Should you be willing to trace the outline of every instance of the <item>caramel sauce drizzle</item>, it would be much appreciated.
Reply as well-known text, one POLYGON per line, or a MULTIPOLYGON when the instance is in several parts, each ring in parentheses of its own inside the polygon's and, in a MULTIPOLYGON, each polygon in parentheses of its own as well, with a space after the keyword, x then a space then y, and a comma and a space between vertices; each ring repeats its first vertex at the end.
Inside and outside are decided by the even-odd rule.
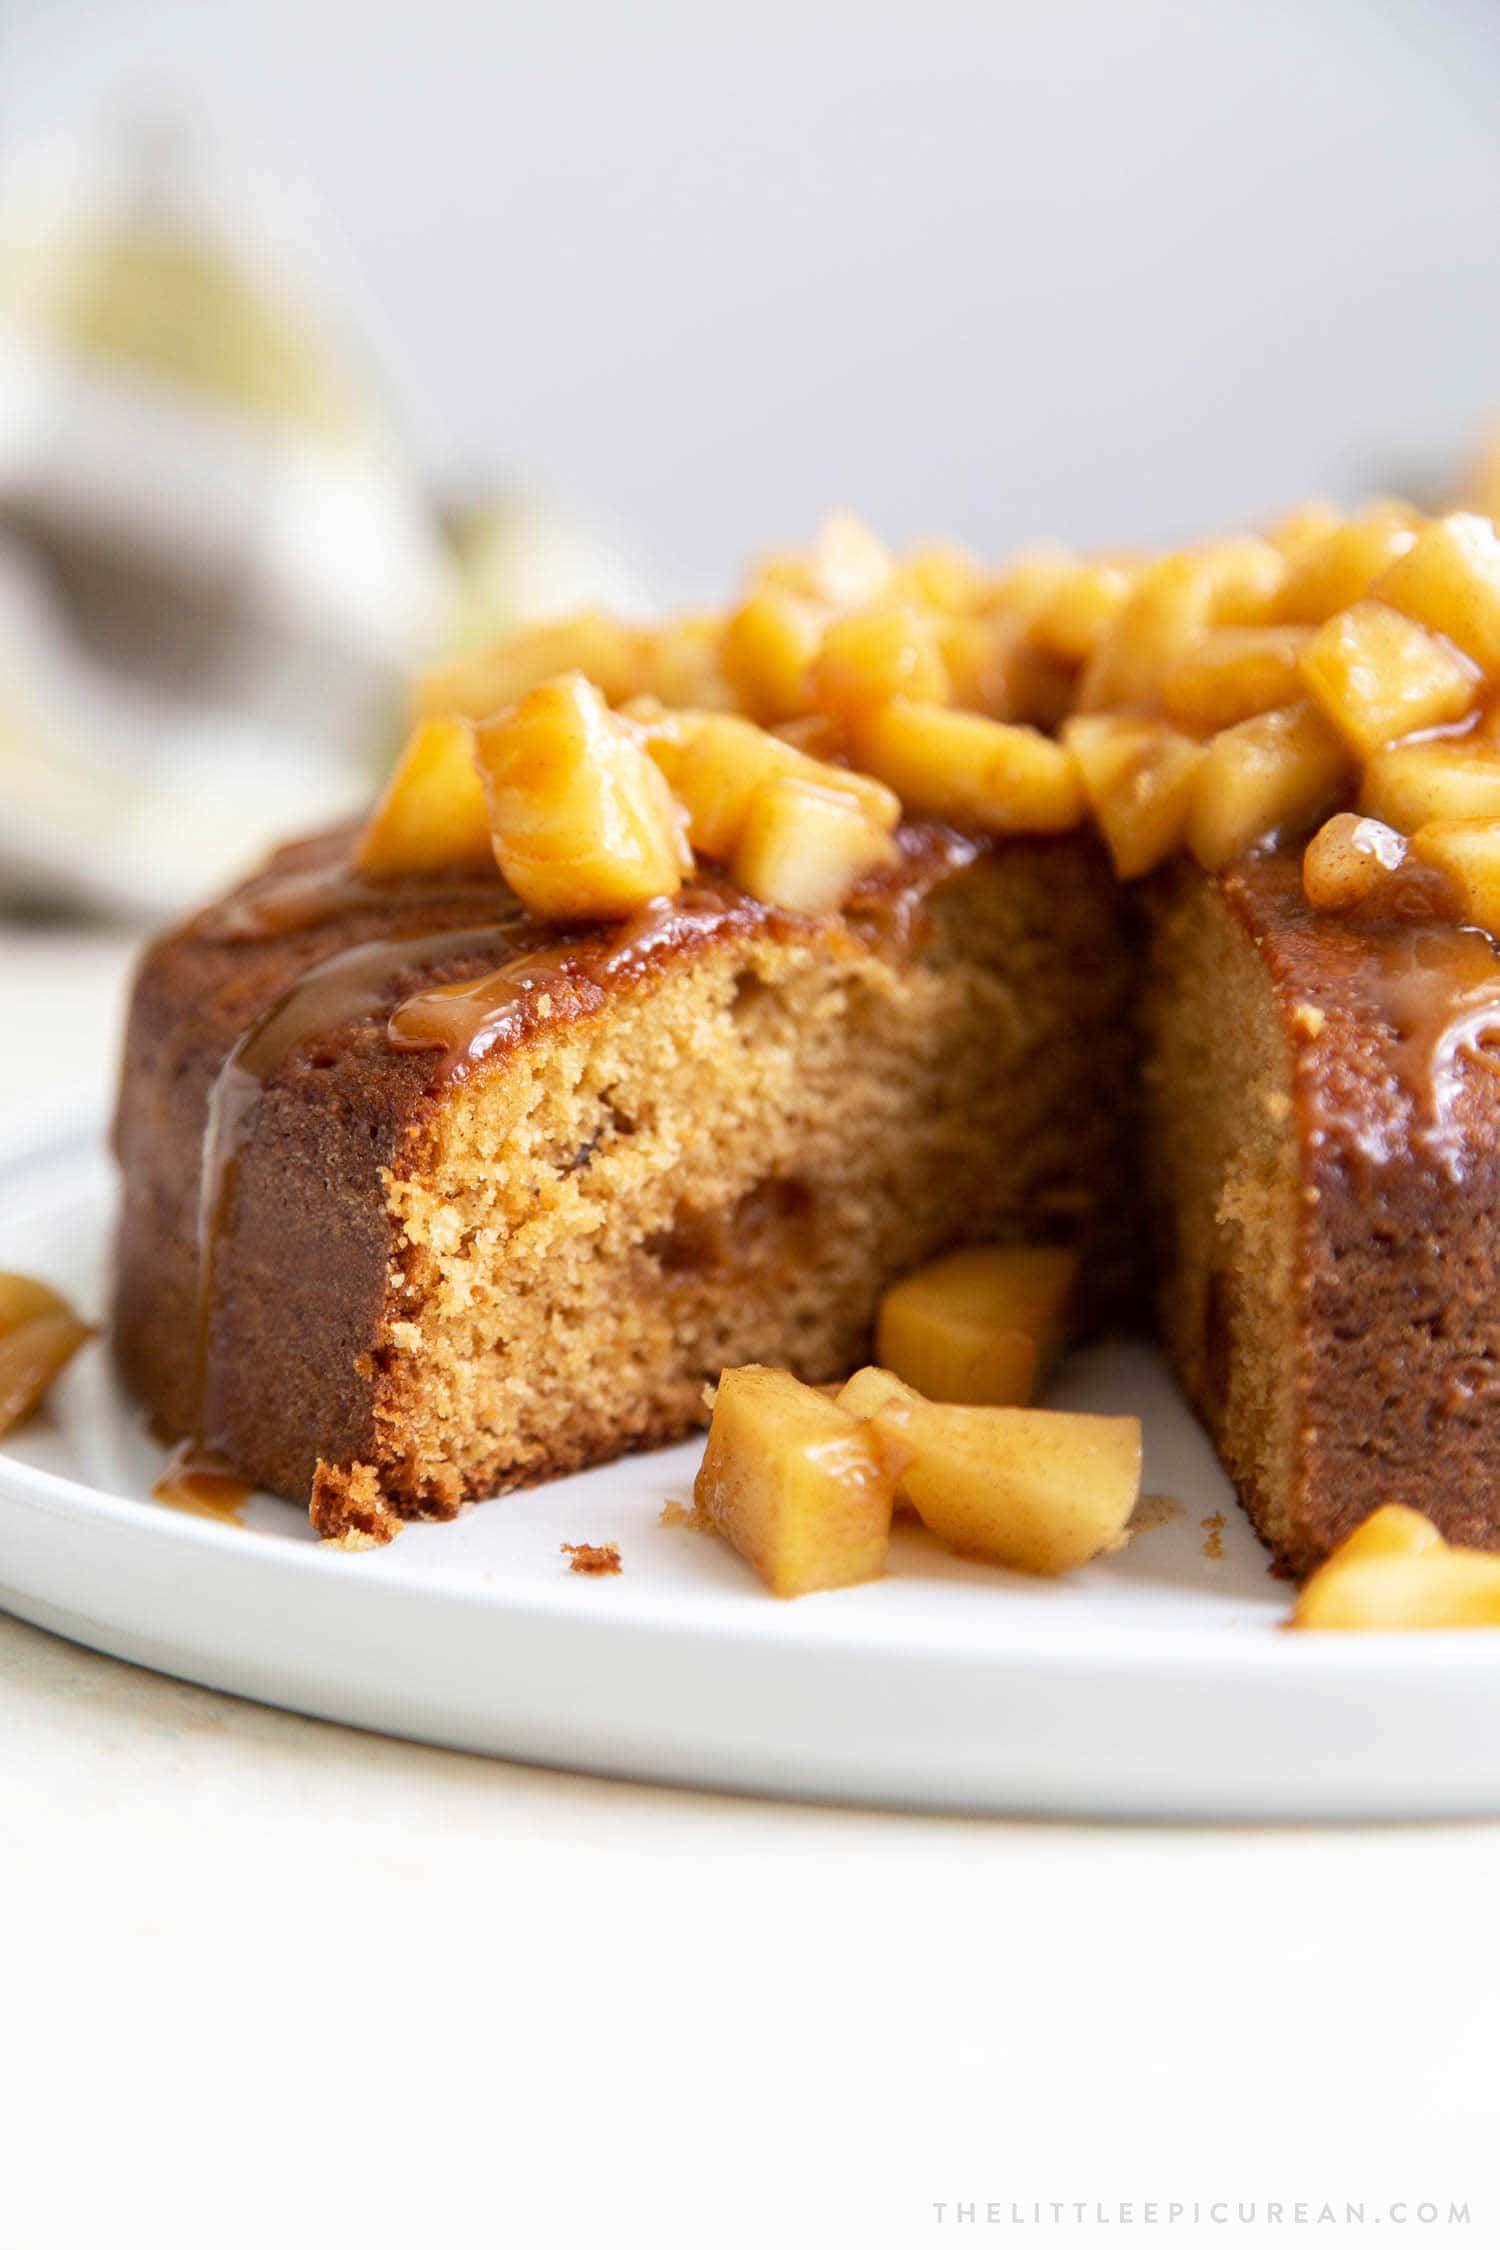
POLYGON ((449 1072, 479 1060, 516 1033, 529 1013, 544 1018, 551 1013, 551 994, 562 989, 599 991, 639 969, 667 942, 677 943, 688 930, 714 928, 734 910, 730 894, 705 888, 650 902, 623 924, 615 940, 595 938, 538 949, 467 982, 423 991, 396 1005, 388 1021, 387 1038, 396 1051, 436 1051, 449 1072))
MULTIPOLYGON (((432 987, 390 1007, 392 986, 428 965, 504 946, 530 923, 522 908, 475 928, 423 927, 399 937, 346 948, 307 971, 232 1047, 210 1091, 199 1185, 197 1349, 200 1440, 210 1451, 224 1443, 223 1376, 213 1344, 217 1262, 232 1230, 239 1157, 248 1121, 267 1081, 298 1049, 348 1022, 387 1013, 387 1039, 396 1052, 432 1051, 441 1076, 453 1076, 518 1035, 529 1018, 550 1014, 551 994, 566 990, 592 1001, 610 983, 627 979, 690 929, 709 929, 748 909, 736 892, 705 887, 650 903, 612 933, 593 934, 526 953, 459 985, 432 987)), ((297 888, 298 912, 320 895, 330 914, 362 897, 363 886, 341 871, 322 870, 320 883, 297 888)), ((470 891, 416 895, 417 911, 438 895, 468 900, 470 891)))
POLYGON ((163 1473, 152 1488, 152 1496, 166 1506, 187 1514, 243 1527, 243 1506, 255 1487, 232 1469, 219 1455, 205 1449, 190 1439, 175 1448, 163 1473))
MULTIPOLYGON (((326 926, 348 910, 394 908, 417 925, 401 936, 343 948, 308 970, 231 1047, 209 1096, 199 1181, 197 1342, 199 1449, 220 1456, 215 1473, 223 1480, 223 1374, 217 1363, 213 1334, 218 1262, 232 1232, 239 1160, 250 1116, 268 1080, 303 1046, 347 1023, 386 1014, 386 1038, 395 1053, 431 1052, 440 1078, 455 1077, 551 1014, 559 994, 595 1003, 609 985, 632 982, 656 954, 730 922, 796 921, 707 876, 676 896, 652 901, 611 932, 598 930, 517 955, 473 979, 429 988, 391 1005, 391 988, 428 965, 511 946, 534 921, 496 880, 454 877, 432 882, 369 878, 347 864, 325 864, 270 877, 248 896, 211 910, 200 926, 210 938, 244 944, 326 926), (432 925, 424 916, 471 905, 492 917, 471 927, 432 925)), ((977 858, 984 845, 955 831, 929 827, 907 867, 869 879, 848 903, 844 918, 855 939, 872 944, 908 937, 934 882, 977 858)))
POLYGON ((235 1044, 221 1067, 210 1094, 202 1149, 198 1214, 199 1287, 197 1347, 200 1439, 212 1451, 223 1437, 219 1376, 212 1335, 217 1257, 230 1229, 240 1150, 246 1124, 266 1082, 300 1044, 327 1032, 331 1026, 380 1011, 394 981, 431 958, 434 962, 492 945, 506 934, 505 925, 492 924, 479 929, 430 931, 347 948, 305 973, 235 1044))
POLYGON ((1316 1140, 1344 1145, 1365 1173, 1411 1150, 1458 1182, 1465 1176, 1469 1154, 1457 1111, 1467 1063, 1500 1073, 1500 1056, 1489 1043, 1500 1037, 1500 952, 1484 932, 1467 927, 1389 920, 1368 923, 1353 915, 1342 927, 1319 918, 1328 941, 1320 995, 1329 1005, 1387 1025, 1393 1036, 1384 1061, 1401 1094, 1405 1117, 1356 1099, 1345 1104, 1315 1073, 1306 1082, 1311 1096, 1309 1121, 1316 1140))
POLYGON ((248 944, 322 928, 348 912, 399 909, 403 916, 477 902, 496 888, 493 878, 472 880, 366 876, 353 867, 317 865, 262 878, 246 894, 233 896, 211 907, 197 924, 205 935, 218 942, 248 944))

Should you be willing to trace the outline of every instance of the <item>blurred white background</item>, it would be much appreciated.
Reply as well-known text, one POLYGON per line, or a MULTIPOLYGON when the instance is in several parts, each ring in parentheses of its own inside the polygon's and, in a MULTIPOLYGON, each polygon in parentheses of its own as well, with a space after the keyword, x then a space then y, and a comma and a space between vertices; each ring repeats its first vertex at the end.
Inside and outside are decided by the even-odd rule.
POLYGON ((1342 498, 1374 482, 1442 483, 1500 401, 1500 303, 1488 247, 1500 197, 1500 19, 1484 0, 1262 0, 1253 8, 1206 0, 933 0, 925 7, 777 0, 731 9, 693 0, 554 0, 539 6, 310 0, 11 0, 0 12, 0 162, 22 142, 85 125, 114 103, 175 91, 238 157, 271 177, 340 248, 378 315, 399 410, 425 470, 450 489, 480 474, 555 494, 621 531, 666 594, 717 590, 748 548, 803 533, 830 504, 853 502, 895 538, 938 530, 992 553, 1044 533, 1082 541, 1159 539, 1273 511, 1316 488, 1342 498))

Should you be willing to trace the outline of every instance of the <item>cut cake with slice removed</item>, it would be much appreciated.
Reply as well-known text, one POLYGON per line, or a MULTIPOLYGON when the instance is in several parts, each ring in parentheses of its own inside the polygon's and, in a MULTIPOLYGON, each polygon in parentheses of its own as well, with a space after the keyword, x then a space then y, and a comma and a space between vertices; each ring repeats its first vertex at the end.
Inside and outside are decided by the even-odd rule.
POLYGON ((493 875, 381 884, 349 874, 347 836, 294 847, 259 878, 150 950, 135 990, 116 1136, 125 1184, 113 1339, 124 1377, 170 1434, 196 1434, 261 1485, 306 1500, 321 1533, 388 1533, 402 1516, 449 1516, 461 1502, 682 1436, 706 1419, 702 1390, 728 1363, 774 1361, 815 1382, 841 1377, 862 1355, 882 1286, 950 1242, 1025 1236, 1080 1241, 1100 1287, 1121 1273, 1129 1215, 1132 951, 1098 847, 1084 838, 981 844, 932 828, 906 828, 896 869, 867 880, 838 916, 796 916, 710 885, 614 930, 560 930, 532 921, 493 875))

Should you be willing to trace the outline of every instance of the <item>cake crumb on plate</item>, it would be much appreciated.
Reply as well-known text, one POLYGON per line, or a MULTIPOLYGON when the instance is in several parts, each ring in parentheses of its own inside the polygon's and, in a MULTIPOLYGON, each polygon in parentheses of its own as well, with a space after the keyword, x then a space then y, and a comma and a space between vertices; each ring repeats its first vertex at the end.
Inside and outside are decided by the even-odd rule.
POLYGON ((612 1575, 620 1573, 622 1566, 619 1548, 613 1543, 599 1545, 562 1543, 560 1551, 570 1558, 569 1567, 572 1572, 584 1575, 612 1575))

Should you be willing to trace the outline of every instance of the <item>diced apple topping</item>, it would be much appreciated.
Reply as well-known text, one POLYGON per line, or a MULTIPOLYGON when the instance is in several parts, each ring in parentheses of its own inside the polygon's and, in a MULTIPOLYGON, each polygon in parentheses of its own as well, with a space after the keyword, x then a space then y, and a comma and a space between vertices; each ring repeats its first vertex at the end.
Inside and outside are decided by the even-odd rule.
POLYGON ((884 1293, 877 1320, 876 1351, 882 1366, 934 1402, 1024 1406, 1061 1349, 1079 1261, 1076 1252, 1065 1248, 1021 1245, 976 1247, 955 1252, 918 1269, 884 1293))
POLYGON ((92 1331, 78 1319, 64 1298, 47 1284, 16 1272, 0 1272, 0 1437, 21 1424, 39 1407, 57 1376, 92 1331))
POLYGON ((819 652, 828 615, 826 606, 804 594, 773 584, 762 584, 726 622, 721 664, 745 712, 768 726, 799 715, 811 709, 811 671, 819 652))
POLYGON ((929 542, 911 551, 889 581, 928 609, 948 618, 974 611, 989 593, 990 582, 973 557, 958 547, 942 542, 929 542))
POLYGON ((1084 714, 1067 721, 1062 740, 1075 759, 1095 822, 1107 846, 1117 874, 1124 879, 1144 874, 1182 846, 1206 749, 1202 744, 1158 720, 1118 714, 1084 714))
POLYGON ((1201 555, 1187 553, 1165 556, 1142 570, 1110 629, 1102 637, 1081 683, 1077 707, 1083 712, 1153 708, 1158 704, 1165 676, 1191 652, 1215 620, 1216 587, 1201 555))
POLYGON ((1347 912, 1381 897, 1407 860, 1407 839, 1380 821, 1343 812, 1326 821, 1310 841, 1303 858, 1302 879, 1304 894, 1310 904, 1322 911, 1347 912))
POLYGON ((686 711, 661 713, 641 720, 644 745, 688 815, 691 844, 702 856, 729 864, 740 849, 753 801, 765 785, 787 777, 848 796, 871 826, 888 836, 900 819, 900 798, 877 781, 814 757, 749 720, 734 715, 686 711))
POLYGON ((1264 539, 1247 539, 1220 543, 1164 557, 1139 571, 1113 624, 1099 642, 1079 689, 1078 709, 1085 712, 1119 709, 1151 710, 1160 704, 1165 682, 1215 626, 1255 624, 1265 619, 1287 573, 1283 556, 1264 539))
POLYGON ((1290 571, 1277 603, 1277 615, 1282 622, 1320 625, 1340 610, 1358 602, 1399 557, 1414 544, 1421 519, 1417 512, 1397 502, 1383 501, 1347 520, 1337 520, 1319 537, 1310 537, 1292 559, 1290 571))
POLYGON ((870 713, 853 745, 860 768, 887 784, 910 811, 1008 833, 1062 832, 1077 825, 1083 810, 1083 790, 1069 754, 1035 729, 897 697, 870 713))
POLYGON ((763 783, 752 796, 732 867, 734 878, 753 898, 794 911, 815 914, 837 911, 862 878, 897 859, 896 849, 887 831, 876 825, 850 793, 792 773, 763 783))
POLYGON ((1381 600, 1444 637, 1488 674, 1500 671, 1500 540, 1491 521, 1475 514, 1456 512, 1427 525, 1374 587, 1381 600))
POLYGON ((1299 667, 1305 690, 1356 752, 1367 757, 1401 737, 1463 719, 1475 709, 1481 685, 1476 667, 1447 641, 1384 602, 1372 599, 1359 602, 1328 621, 1303 651, 1299 667))
POLYGON ((1081 665, 1088 663, 1124 610, 1143 568, 1139 557, 1102 556, 1067 562, 1044 598, 1037 605, 1033 621, 1034 636, 1043 647, 1066 662, 1081 665))
POLYGON ((1436 742, 1411 746, 1395 745, 1371 756, 1360 781, 1359 810, 1408 834, 1429 821, 1500 818, 1500 750, 1480 739, 1455 743, 1436 742))
POLYGON ((852 729, 868 713, 899 695, 921 702, 940 703, 948 701, 950 683, 934 620, 911 602, 888 601, 866 607, 831 622, 824 633, 812 673, 812 693, 819 710, 852 729))
POLYGON ((1500 1554, 1448 1545, 1435 1526, 1416 1510, 1390 1504, 1377 1508, 1315 1571, 1300 1591, 1291 1622, 1295 1628, 1319 1630, 1442 1630, 1500 1626, 1500 1554))
POLYGON ((1416 860, 1445 877, 1457 917, 1495 936, 1500 936, 1500 819, 1463 821, 1432 821, 1421 826, 1411 838, 1411 853, 1416 860))
POLYGON ((641 693, 655 697, 663 706, 717 711, 732 709, 734 697, 722 664, 723 620, 717 613, 686 614, 671 620, 648 636, 641 663, 641 693))
POLYGON ((489 812, 476 761, 473 724, 458 715, 421 719, 410 735, 397 766, 360 839, 356 860, 362 871, 379 876, 494 866, 489 812))
POLYGON ((535 689, 507 712, 478 727, 477 754, 489 811, 495 857, 508 883, 531 911, 555 920, 623 918, 651 899, 674 894, 692 863, 679 812, 661 772, 642 747, 638 728, 609 710, 599 690, 577 673, 535 689))
POLYGON ((850 1415, 840 1405, 781 1370, 753 1365, 725 1371, 719 1382, 704 1459, 694 1488, 697 1516, 729 1541, 776 1595, 785 1598, 855 1584, 880 1576, 885 1567, 896 1479, 908 1451, 897 1435, 850 1415))
POLYGON ((1305 626, 1222 626, 1211 631, 1167 672, 1163 683, 1163 702, 1168 717, 1192 734, 1207 735, 1300 699, 1298 662, 1312 634, 1305 626))
POLYGON ((585 675, 612 704, 644 690, 647 684, 643 674, 644 638, 640 631, 601 611, 588 610, 569 617, 519 627, 488 649, 428 672, 417 684, 417 714, 446 715, 454 712, 478 721, 492 716, 551 679, 571 671, 585 675))
MULTIPOLYGON (((1313 500, 1280 519, 1267 530, 1266 537, 1280 552, 1291 570, 1295 569, 1307 555, 1320 548, 1333 532, 1337 531, 1344 520, 1339 510, 1327 502, 1313 500)), ((1284 586, 1280 606, 1286 607, 1286 587, 1284 586)))
MULTIPOLYGON (((993 835, 1057 834, 1091 821, 1122 880, 1138 879, 1184 848, 1211 871, 1262 845, 1295 841, 1328 815, 1352 811, 1408 834, 1430 823, 1500 819, 1500 536, 1477 514, 1430 518, 1390 500, 1350 517, 1313 506, 1271 530, 1155 557, 1038 551, 991 575, 955 549, 928 547, 898 562, 857 518, 832 518, 810 552, 765 561, 730 614, 694 613, 642 629, 595 612, 518 632, 482 655, 428 676, 419 697, 426 714, 358 848, 370 873, 485 865, 500 832, 494 774, 484 810, 465 750, 464 721, 481 726, 489 767, 521 701, 547 689, 554 718, 584 679, 603 707, 590 713, 592 751, 560 786, 561 764, 516 766, 541 780, 542 803, 526 815, 514 780, 505 807, 518 885, 539 913, 611 912, 680 851, 661 828, 667 801, 633 755, 644 749, 686 817, 692 847, 777 903, 838 901, 883 858, 902 813, 993 835), (585 853, 576 881, 562 873, 572 837, 585 853), (602 828, 606 774, 623 810, 602 828), (861 823, 811 790, 853 798, 861 823)), ((1366 872, 1346 830, 1331 831, 1307 857, 1309 881, 1348 901, 1366 872)))
POLYGON ((1302 704, 1249 719, 1213 738, 1198 778, 1187 833, 1188 844, 1201 865, 1211 870, 1224 866, 1265 838, 1304 831, 1331 809, 1348 790, 1350 754, 1310 705, 1302 704))

